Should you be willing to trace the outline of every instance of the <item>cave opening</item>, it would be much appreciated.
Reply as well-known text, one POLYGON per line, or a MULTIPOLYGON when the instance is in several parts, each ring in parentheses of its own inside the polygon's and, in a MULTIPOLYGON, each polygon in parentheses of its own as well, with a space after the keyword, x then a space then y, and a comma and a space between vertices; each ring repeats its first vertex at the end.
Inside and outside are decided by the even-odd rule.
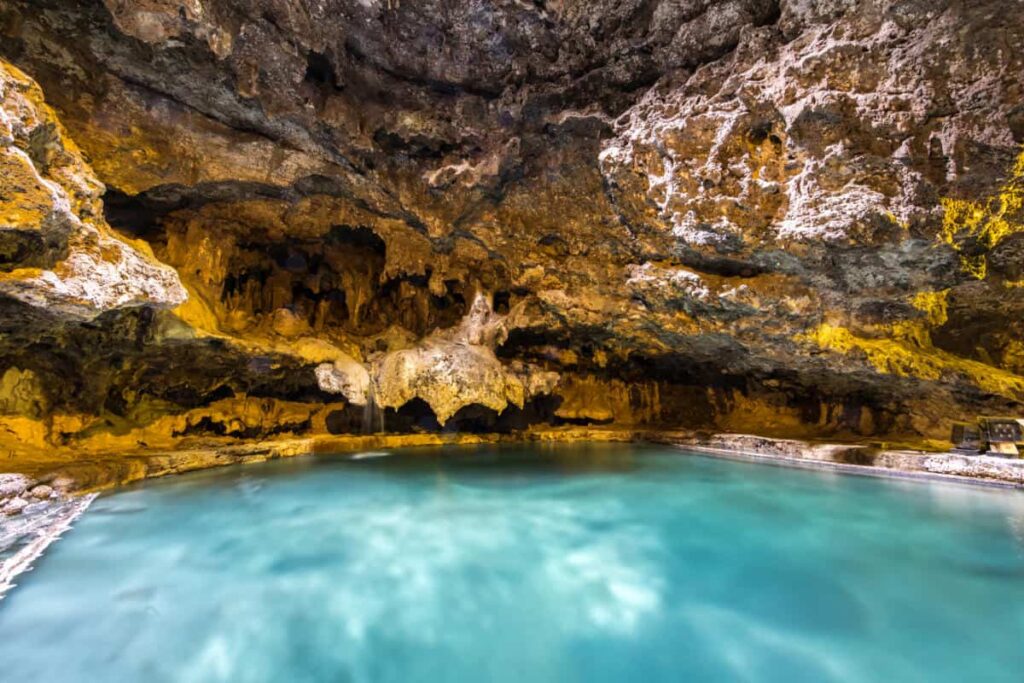
POLYGON ((318 332, 336 330, 341 333, 368 336, 383 333, 389 326, 398 325, 414 334, 423 335, 432 329, 450 327, 464 314, 464 301, 458 281, 448 281, 443 295, 430 291, 428 276, 418 274, 399 274, 384 278, 387 255, 386 242, 374 230, 361 226, 334 226, 323 238, 315 240, 264 241, 251 237, 238 243, 220 288, 219 299, 229 310, 241 312, 253 320, 269 320, 278 310, 286 310, 306 328, 318 332))
POLYGON ((167 207, 144 196, 130 195, 114 187, 107 187, 103 197, 104 216, 109 225, 123 234, 152 243, 163 240, 163 228, 161 222, 168 211, 167 207))

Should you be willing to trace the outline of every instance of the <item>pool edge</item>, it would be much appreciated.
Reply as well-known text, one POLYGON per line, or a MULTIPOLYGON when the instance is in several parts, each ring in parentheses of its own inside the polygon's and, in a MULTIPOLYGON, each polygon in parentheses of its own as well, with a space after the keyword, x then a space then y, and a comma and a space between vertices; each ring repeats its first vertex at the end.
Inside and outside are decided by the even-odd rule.
POLYGON ((1024 462, 984 456, 970 456, 954 453, 932 453, 909 451, 872 451, 873 464, 860 464, 830 459, 865 447, 840 444, 815 443, 741 435, 726 435, 700 440, 691 437, 671 438, 650 434, 643 440, 717 458, 777 466, 841 473, 853 475, 900 479, 905 481, 940 482, 1006 490, 1024 491, 1024 462))
MULTIPOLYGON (((73 527, 76 520, 86 511, 98 494, 92 493, 72 497, 50 503, 50 509, 39 513, 39 519, 30 518, 25 530, 12 530, 13 542, 20 542, 25 535, 31 539, 10 557, 0 562, 0 604, 11 590, 17 586, 15 580, 21 575, 32 570, 34 563, 43 556, 47 549, 73 527)), ((0 517, 0 532, 7 532, 6 526, 12 526, 24 520, 18 517, 0 517)), ((9 533, 0 533, 1 537, 9 533)))

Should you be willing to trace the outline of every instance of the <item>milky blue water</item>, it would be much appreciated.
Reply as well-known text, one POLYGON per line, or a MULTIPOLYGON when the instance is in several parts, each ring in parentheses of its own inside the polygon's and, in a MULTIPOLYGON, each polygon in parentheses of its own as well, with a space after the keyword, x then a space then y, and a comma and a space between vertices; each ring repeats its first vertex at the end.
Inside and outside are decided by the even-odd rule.
POLYGON ((1024 681, 1024 493, 846 476, 708 459, 661 447, 576 445, 404 451, 387 458, 316 457, 226 469, 155 481, 102 497, 0 605, 0 679, 11 681, 402 681, 532 682, 557 681, 898 681, 1024 681))

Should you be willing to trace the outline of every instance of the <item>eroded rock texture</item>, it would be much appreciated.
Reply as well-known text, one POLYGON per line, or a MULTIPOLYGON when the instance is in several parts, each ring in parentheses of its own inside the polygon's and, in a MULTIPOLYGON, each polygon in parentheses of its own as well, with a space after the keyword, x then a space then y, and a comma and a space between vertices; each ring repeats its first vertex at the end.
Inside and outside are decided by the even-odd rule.
POLYGON ((83 449, 160 447, 192 438, 259 438, 278 434, 379 428, 378 410, 387 429, 519 430, 540 424, 607 424, 916 440, 945 436, 953 417, 1021 410, 1024 387, 1024 6, 1021 0, 555 0, 544 2, 456 0, 0 0, 3 176, 0 180, 1 408, 14 453, 56 445, 83 449))

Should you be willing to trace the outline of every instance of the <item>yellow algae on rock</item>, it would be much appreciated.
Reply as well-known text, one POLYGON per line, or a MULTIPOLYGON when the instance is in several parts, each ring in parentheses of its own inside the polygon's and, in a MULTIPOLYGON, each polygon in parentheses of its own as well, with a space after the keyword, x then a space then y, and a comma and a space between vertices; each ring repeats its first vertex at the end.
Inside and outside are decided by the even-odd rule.
POLYGON ((618 424, 630 425, 656 422, 660 418, 662 409, 660 402, 659 387, 655 381, 639 385, 626 383, 619 380, 607 380, 592 376, 565 376, 554 391, 563 399, 555 414, 559 417, 571 421, 605 423, 614 422, 618 424))
POLYGON ((844 353, 859 350, 865 353, 868 359, 877 370, 884 373, 935 380, 941 376, 941 368, 921 353, 920 344, 907 344, 907 338, 899 341, 889 338, 872 339, 855 336, 849 329, 824 323, 817 328, 797 339, 815 342, 820 347, 844 353))

